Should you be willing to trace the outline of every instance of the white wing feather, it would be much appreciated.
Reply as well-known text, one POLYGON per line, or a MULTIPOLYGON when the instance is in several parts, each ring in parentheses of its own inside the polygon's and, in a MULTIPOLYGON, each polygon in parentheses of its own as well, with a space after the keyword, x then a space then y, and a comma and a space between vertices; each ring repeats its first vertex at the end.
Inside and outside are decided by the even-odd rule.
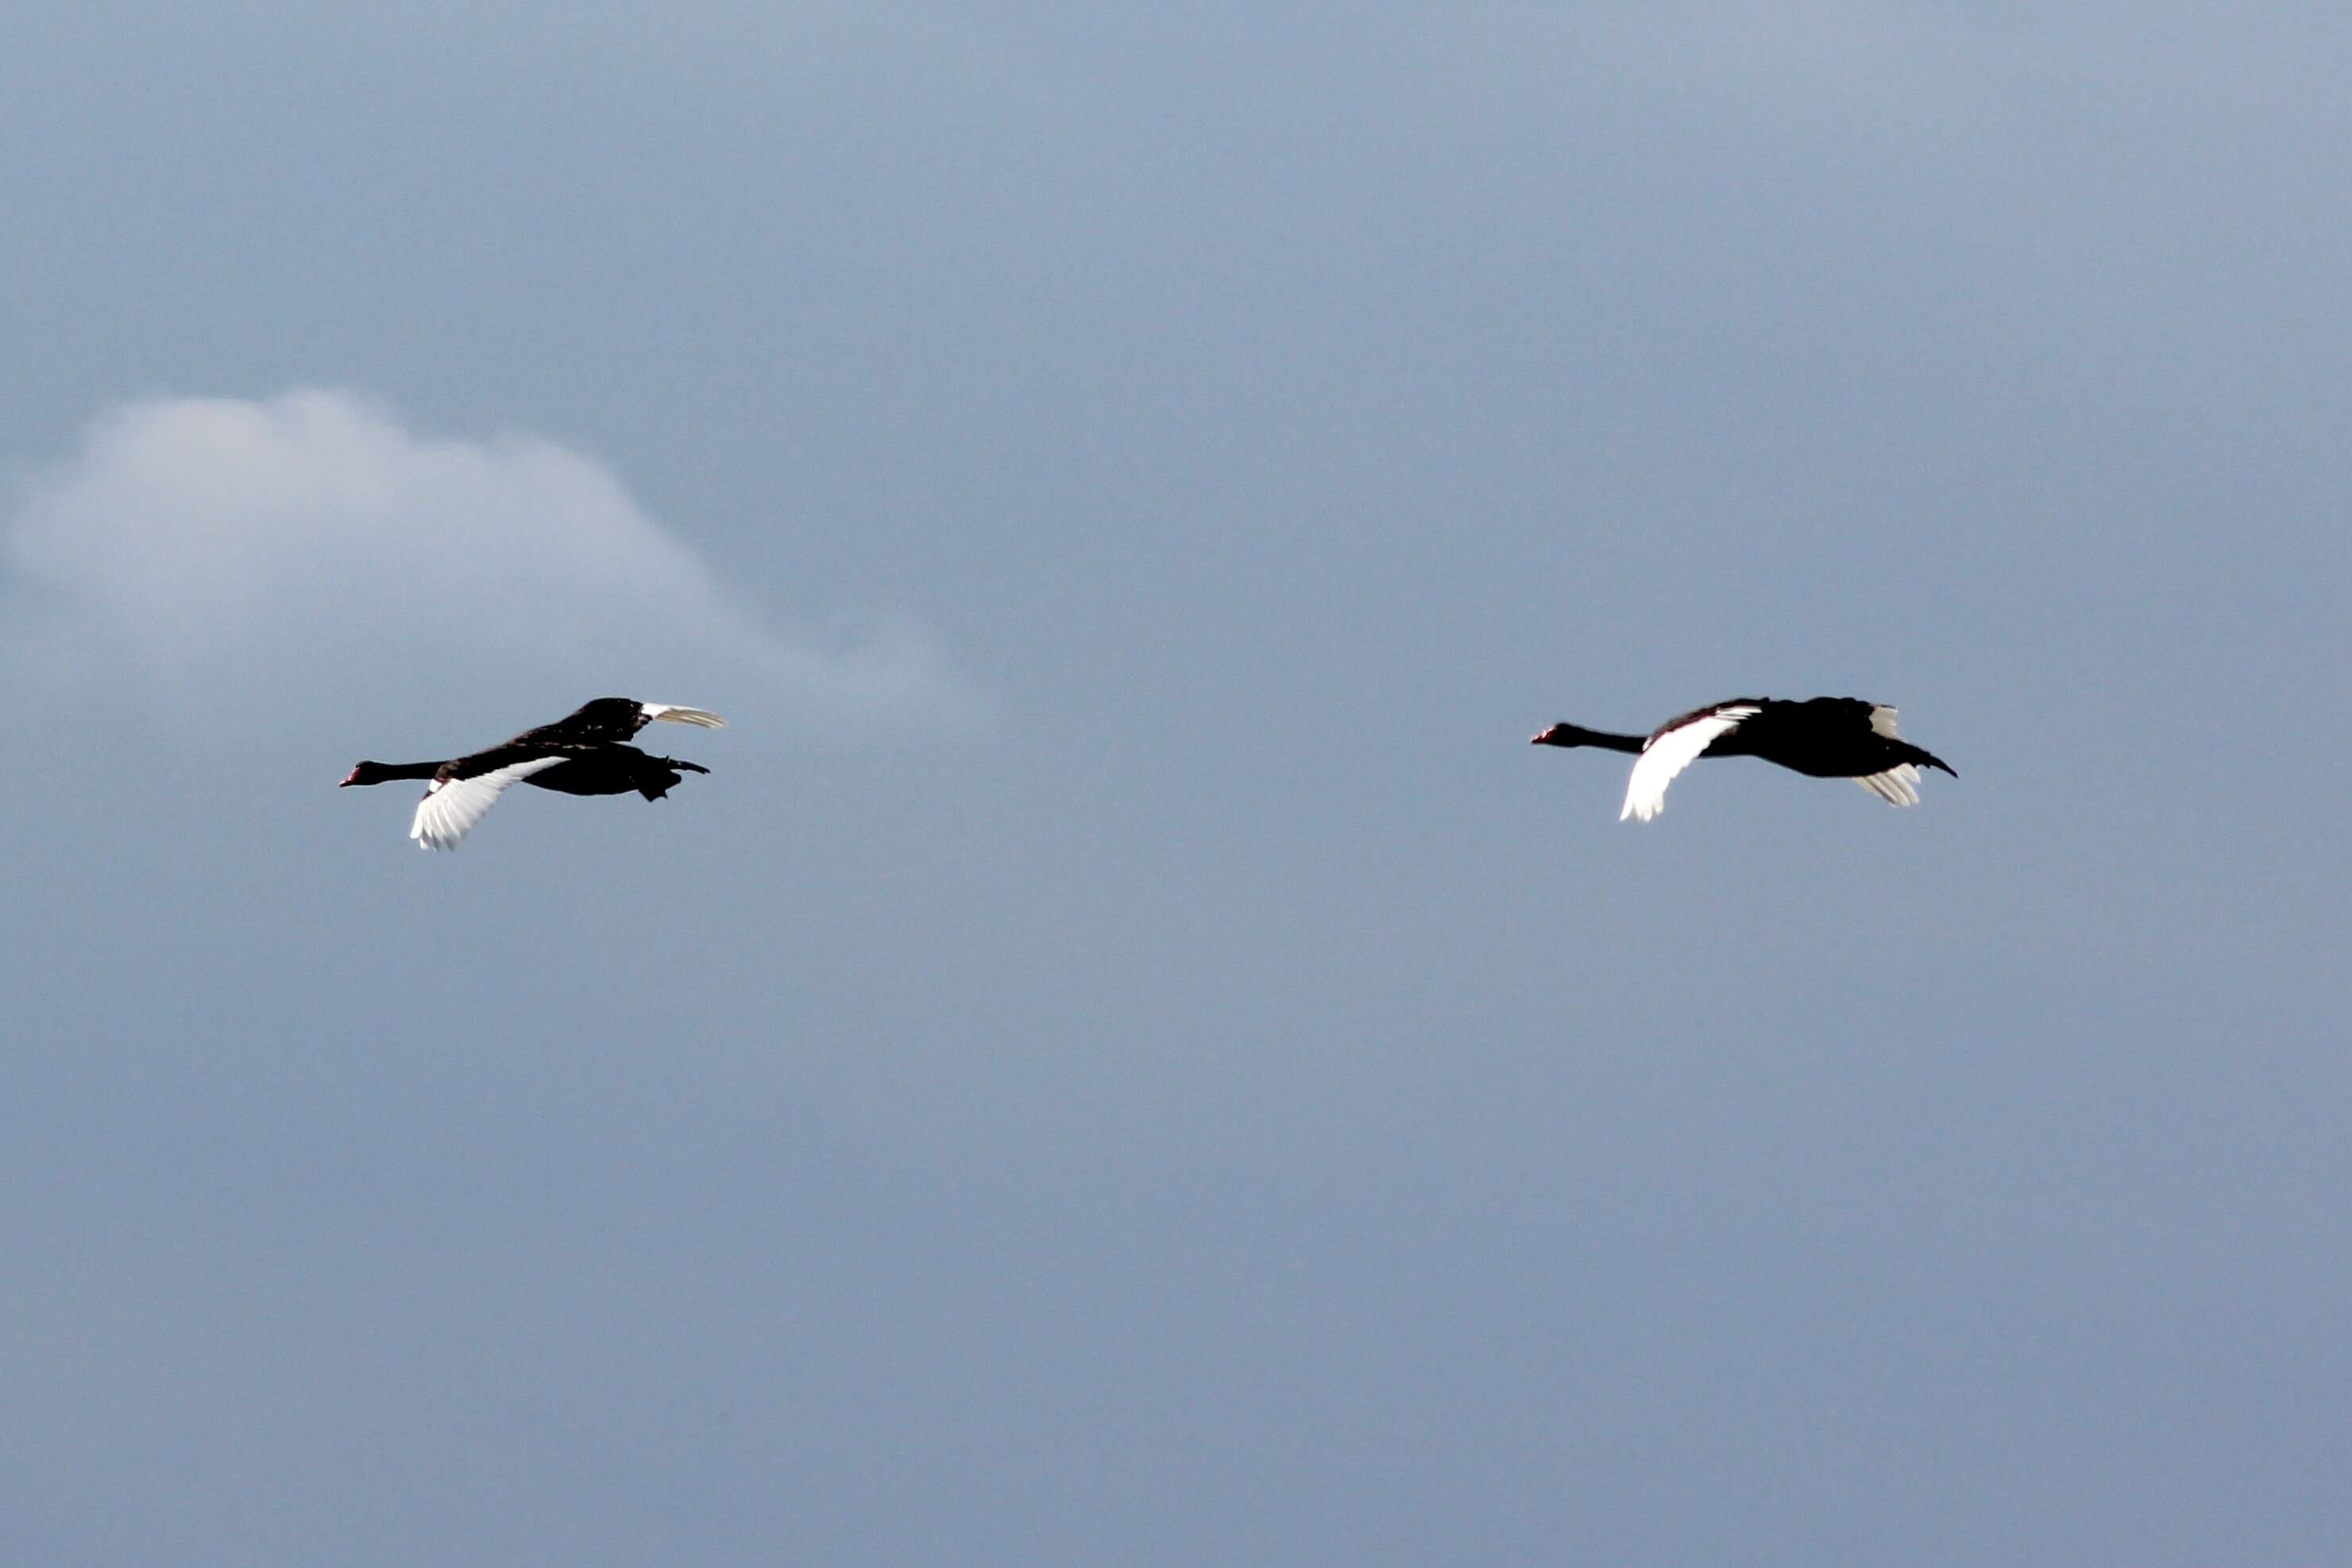
MULTIPOLYGON (((1921 776, 1918 769, 1913 764, 1904 763, 1880 773, 1857 777, 1856 782, 1896 806, 1916 805, 1920 798, 1916 786, 1921 776)), ((1870 724, 1874 733, 1887 740, 1897 739, 1896 726, 1897 710, 1893 706, 1876 705, 1870 710, 1870 724)))
POLYGON ((639 703, 640 711, 647 721, 658 720, 708 728, 724 727, 725 721, 714 713, 696 708, 657 703, 639 703))
POLYGON ((530 759, 471 777, 434 782, 416 808, 410 836, 425 849, 451 849, 482 818, 510 784, 568 760, 562 755, 530 759))
POLYGON ((1716 741, 1760 710, 1754 705, 1737 705, 1717 709, 1650 737, 1633 767, 1620 819, 1650 820, 1663 809, 1664 795, 1670 783, 1716 741))
POLYGON ((1895 805, 1902 806, 1918 804, 1920 797, 1916 786, 1921 775, 1916 765, 1906 763, 1891 770, 1874 774, 1857 776, 1854 782, 1895 805))

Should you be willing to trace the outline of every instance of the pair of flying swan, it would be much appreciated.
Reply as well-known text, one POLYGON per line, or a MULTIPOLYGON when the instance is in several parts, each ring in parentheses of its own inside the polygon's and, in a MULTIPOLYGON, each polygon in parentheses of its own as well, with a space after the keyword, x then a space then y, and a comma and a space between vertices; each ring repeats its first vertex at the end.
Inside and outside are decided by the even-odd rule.
MULTIPOLYGON (((1636 754, 1620 818, 1649 821, 1662 810, 1668 784, 1699 757, 1754 756, 1814 777, 1850 777, 1893 805, 1916 805, 1922 766, 1958 774, 1938 758, 1896 736, 1895 709, 1849 698, 1820 698, 1801 701, 1747 697, 1713 704, 1672 720, 1645 737, 1601 731, 1559 722, 1533 737, 1534 743, 1570 748, 1587 746, 1636 754)), ((362 762, 341 782, 362 786, 402 778, 429 780, 409 834, 424 849, 453 848, 512 784, 520 783, 574 795, 641 794, 647 801, 662 798, 686 772, 709 773, 696 763, 650 755, 625 743, 654 720, 718 729, 724 721, 703 709, 604 697, 553 723, 531 729, 498 746, 450 760, 395 764, 362 762)))

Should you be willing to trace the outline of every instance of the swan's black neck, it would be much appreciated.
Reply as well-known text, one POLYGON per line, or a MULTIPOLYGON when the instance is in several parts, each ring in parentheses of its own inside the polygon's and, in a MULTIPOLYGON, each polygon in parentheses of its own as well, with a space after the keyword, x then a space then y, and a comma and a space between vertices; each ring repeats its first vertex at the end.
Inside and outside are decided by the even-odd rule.
POLYGON ((347 785, 352 784, 366 785, 394 780, 433 779, 444 763, 438 761, 396 764, 387 764, 372 762, 362 762, 357 764, 343 782, 347 785))
POLYGON ((1595 731, 1564 722, 1553 726, 1533 739, 1535 743, 1570 748, 1585 746, 1638 754, 1643 748, 1645 737, 1595 731))

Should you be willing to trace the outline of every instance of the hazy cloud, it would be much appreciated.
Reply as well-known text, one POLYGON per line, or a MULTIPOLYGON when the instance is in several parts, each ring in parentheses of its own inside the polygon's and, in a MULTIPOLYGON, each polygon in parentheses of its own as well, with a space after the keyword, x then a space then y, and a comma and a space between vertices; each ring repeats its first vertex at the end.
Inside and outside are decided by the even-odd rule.
POLYGON ((827 634, 772 626, 687 544, 646 513, 603 463, 550 439, 512 434, 474 441, 420 434, 362 396, 300 389, 271 399, 152 398, 116 406, 91 424, 74 456, 26 483, 0 541, 13 628, 0 653, 38 686, 83 685, 129 670, 148 690, 182 696, 191 686, 259 680, 290 700, 358 688, 372 694, 522 686, 652 693, 647 682, 673 682, 714 703, 728 692, 806 715, 854 718, 953 714, 970 708, 925 628, 905 618, 866 618, 827 634))

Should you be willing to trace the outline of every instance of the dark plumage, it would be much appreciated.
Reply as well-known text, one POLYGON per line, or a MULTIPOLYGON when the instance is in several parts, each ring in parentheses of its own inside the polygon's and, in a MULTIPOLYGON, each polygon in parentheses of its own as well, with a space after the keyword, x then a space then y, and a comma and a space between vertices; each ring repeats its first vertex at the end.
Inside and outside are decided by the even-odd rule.
POLYGON ((607 697, 592 701, 564 719, 524 731, 503 744, 450 760, 395 764, 362 761, 341 782, 344 785, 369 785, 400 778, 430 780, 413 822, 411 835, 424 848, 451 848, 515 782, 579 795, 640 794, 649 801, 661 798, 688 773, 707 773, 709 770, 694 763, 651 755, 624 742, 654 719, 716 729, 724 721, 703 710, 607 697))
POLYGON ((1710 705, 1675 718, 1645 737, 1594 731, 1567 723, 1557 724, 1532 738, 1534 743, 1565 747, 1588 746, 1637 754, 1621 816, 1648 820, 1661 810, 1666 785, 1698 756, 1755 756, 1815 777, 1850 777, 1894 805, 1916 805, 1920 767, 1934 767, 1958 777, 1946 763, 1895 735, 1895 709, 1850 698, 1820 698, 1801 701, 1744 697, 1710 705))

